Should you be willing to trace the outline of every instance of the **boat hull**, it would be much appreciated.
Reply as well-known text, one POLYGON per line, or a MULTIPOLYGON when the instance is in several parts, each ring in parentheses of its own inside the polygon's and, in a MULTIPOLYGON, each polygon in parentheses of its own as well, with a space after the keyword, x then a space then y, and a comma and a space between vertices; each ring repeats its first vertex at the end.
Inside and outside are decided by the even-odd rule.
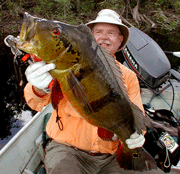
POLYGON ((44 116, 48 113, 52 113, 52 108, 51 104, 50 104, 42 110, 42 112, 37 113, 15 136, 8 142, 0 152, 0 174, 11 174, 9 173, 16 174, 20 174, 25 168, 25 167, 31 171, 33 171, 37 168, 41 161, 41 157, 39 154, 38 150, 36 151, 37 147, 36 145, 36 141, 38 138, 42 133, 44 120, 44 116), (30 159, 30 161, 28 165, 27 164, 30 159))

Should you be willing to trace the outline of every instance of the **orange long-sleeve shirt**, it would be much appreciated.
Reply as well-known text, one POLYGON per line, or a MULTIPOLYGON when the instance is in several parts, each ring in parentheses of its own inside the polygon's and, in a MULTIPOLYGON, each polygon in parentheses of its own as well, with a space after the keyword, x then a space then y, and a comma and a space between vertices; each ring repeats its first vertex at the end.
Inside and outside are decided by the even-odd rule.
MULTIPOLYGON (((57 115, 55 109, 53 112, 47 125, 46 130, 48 135, 55 140, 62 143, 66 143, 83 150, 98 152, 105 153, 111 153, 111 154, 115 153, 119 145, 119 141, 105 141, 100 138, 97 133, 97 127, 90 124, 83 119, 71 106, 64 97, 60 102, 58 106, 58 113, 60 117, 64 127, 62 131, 60 130, 56 121, 56 117, 57 115)), ((118 62, 119 67, 120 67, 123 74, 124 81, 129 93, 130 100, 138 106, 143 110, 143 106, 141 100, 139 83, 137 78, 135 74, 130 70, 123 65, 118 62)), ((51 92, 42 97, 40 97, 34 94, 32 88, 32 86, 29 82, 24 89, 24 94, 28 105, 34 110, 39 111, 51 101, 51 92)))

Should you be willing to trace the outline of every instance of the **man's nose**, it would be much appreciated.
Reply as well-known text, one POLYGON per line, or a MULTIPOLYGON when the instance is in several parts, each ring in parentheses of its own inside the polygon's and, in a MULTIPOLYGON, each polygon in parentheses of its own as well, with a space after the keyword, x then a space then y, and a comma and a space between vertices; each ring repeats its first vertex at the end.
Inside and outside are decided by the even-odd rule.
POLYGON ((105 31, 103 34, 102 32, 101 39, 108 39, 108 35, 105 31))

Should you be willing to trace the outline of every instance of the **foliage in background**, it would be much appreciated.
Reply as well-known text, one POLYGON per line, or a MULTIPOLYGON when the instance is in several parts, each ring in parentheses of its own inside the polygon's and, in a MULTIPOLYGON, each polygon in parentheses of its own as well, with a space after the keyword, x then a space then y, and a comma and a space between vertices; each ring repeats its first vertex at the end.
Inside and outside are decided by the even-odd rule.
POLYGON ((179 27, 180 23, 179 19, 180 9, 180 0, 27 0, 4 0, 0 7, 3 10, 0 14, 0 19, 6 24, 9 20, 17 22, 10 24, 11 26, 7 26, 8 30, 15 31, 19 30, 19 23, 25 10, 31 14, 50 19, 57 20, 68 23, 73 24, 87 23, 89 21, 95 18, 98 12, 102 9, 107 8, 112 9, 116 11, 120 14, 129 22, 135 26, 145 31, 149 32, 149 29, 156 29, 159 33, 163 35, 168 33, 172 34, 172 40, 174 39, 173 34, 177 31, 179 31, 179 27))

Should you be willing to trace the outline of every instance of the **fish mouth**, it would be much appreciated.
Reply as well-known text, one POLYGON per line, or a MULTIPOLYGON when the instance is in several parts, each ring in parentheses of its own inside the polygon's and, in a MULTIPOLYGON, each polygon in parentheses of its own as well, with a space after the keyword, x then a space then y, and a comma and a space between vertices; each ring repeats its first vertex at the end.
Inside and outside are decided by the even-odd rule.
POLYGON ((37 23, 34 17, 30 15, 26 12, 25 12, 22 25, 20 33, 20 36, 18 38, 17 47, 20 49, 24 50, 24 48, 28 48, 26 47, 30 46, 30 41, 32 37, 33 39, 34 34, 35 36, 37 23))

